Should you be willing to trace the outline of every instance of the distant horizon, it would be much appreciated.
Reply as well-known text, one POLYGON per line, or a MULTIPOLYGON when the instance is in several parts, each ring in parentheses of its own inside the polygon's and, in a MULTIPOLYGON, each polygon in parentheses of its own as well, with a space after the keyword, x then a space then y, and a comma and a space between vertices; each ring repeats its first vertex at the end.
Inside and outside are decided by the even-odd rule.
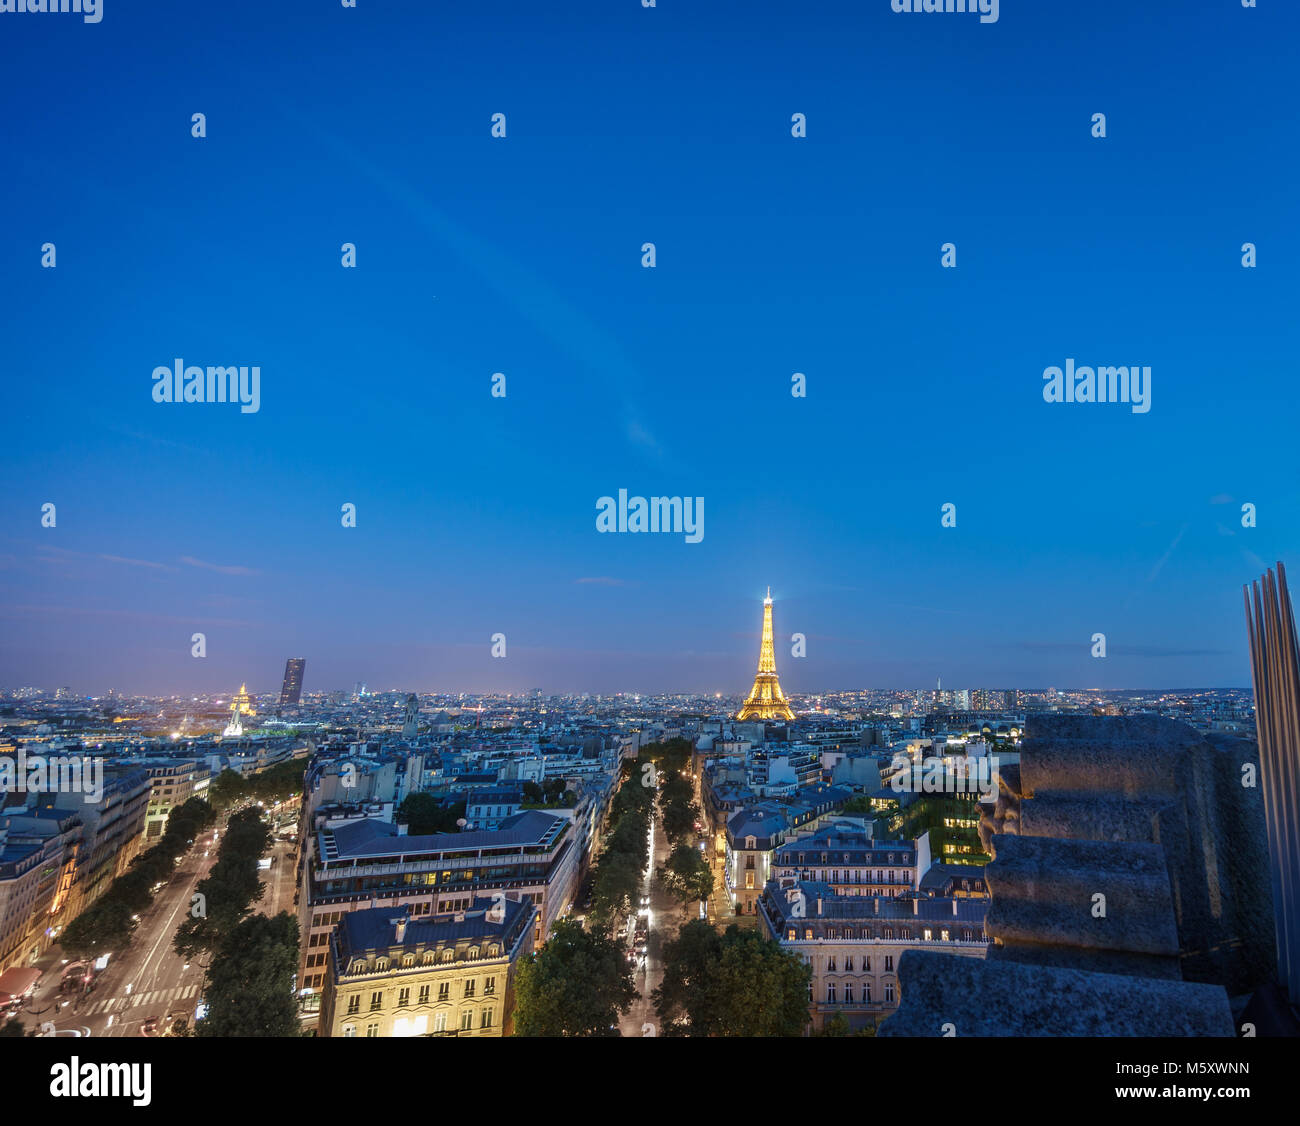
MULTIPOLYGON (((1221 692, 1246 692, 1253 695, 1253 686, 1214 685, 1161 688, 1114 688, 1051 686, 1044 687, 992 686, 979 685, 947 689, 941 691, 1012 691, 1033 695, 1045 695, 1052 691, 1065 694, 1099 693, 1117 695, 1140 695, 1221 692)), ((177 699, 230 698, 237 694, 238 689, 192 693, 123 691, 115 688, 99 693, 83 693, 69 685, 46 688, 33 685, 0 688, 0 692, 12 693, 28 687, 48 695, 66 688, 82 699, 106 699, 110 690, 118 697, 149 699, 177 699)), ((538 690, 515 690, 417 689, 405 687, 370 688, 367 684, 367 697, 404 693, 430 696, 513 697, 532 698, 538 690)), ((652 697, 713 697, 718 695, 717 690, 641 691, 636 690, 600 691, 550 691, 544 688, 540 690, 542 697, 606 697, 629 696, 652 697)), ((934 692, 934 688, 892 687, 860 687, 786 691, 787 696, 800 697, 854 693, 881 692, 909 693, 934 692)), ((353 689, 340 687, 327 689, 303 689, 303 698, 339 693, 353 693, 353 689)), ((278 696, 279 688, 262 690, 247 688, 248 696, 278 696)), ((722 699, 745 699, 745 691, 721 692, 722 699)), ((965 710, 999 710, 970 708, 965 710)))

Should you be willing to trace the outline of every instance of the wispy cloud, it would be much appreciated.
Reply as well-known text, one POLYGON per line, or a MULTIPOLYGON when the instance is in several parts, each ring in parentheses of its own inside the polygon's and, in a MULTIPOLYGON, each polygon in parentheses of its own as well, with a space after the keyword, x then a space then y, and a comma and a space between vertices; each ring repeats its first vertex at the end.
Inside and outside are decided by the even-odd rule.
POLYGON ((228 575, 250 575, 259 574, 257 570, 239 565, 222 565, 205 561, 189 556, 182 556, 180 562, 194 567, 211 570, 228 575))
POLYGON ((1147 578, 1148 583, 1154 581, 1170 557, 1185 533, 1189 525, 1184 524, 1167 548, 1165 552, 1153 567, 1147 578))
MULTIPOLYGON (((1112 645, 1107 648, 1110 656, 1160 657, 1198 657, 1227 655, 1230 651, 1211 649, 1187 649, 1149 645, 1112 645)), ((1071 652, 1082 654, 1089 652, 1088 643, 1079 641, 1065 642, 1046 642, 1022 641, 997 648, 1014 648, 1043 653, 1054 652, 1071 652)))
POLYGON ((171 571, 176 569, 160 562, 136 559, 101 553, 97 557, 103 560, 132 566, 171 571))

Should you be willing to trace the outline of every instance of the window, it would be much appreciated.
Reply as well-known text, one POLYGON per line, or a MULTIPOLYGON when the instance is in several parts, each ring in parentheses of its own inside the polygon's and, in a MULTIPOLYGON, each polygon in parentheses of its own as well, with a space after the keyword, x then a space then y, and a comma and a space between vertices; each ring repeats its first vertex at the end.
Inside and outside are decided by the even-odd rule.
POLYGON ((348 997, 347 1004, 347 1014, 352 1015, 358 1013, 360 1009, 361 994, 353 994, 348 997))
POLYGON ((852 982, 847 982, 845 985, 845 1003, 852 1004, 854 1000, 854 991, 852 982))
POLYGON ((382 1005, 383 995, 382 991, 375 991, 371 993, 370 1006, 370 1011, 378 1011, 382 1009, 382 1005))
POLYGON ((893 955, 886 955, 884 960, 885 962, 885 972, 893 972, 893 955))
POLYGON ((827 989, 827 1003, 833 1004, 836 1003, 836 986, 833 982, 828 984, 827 989))
POLYGON ((483 994, 485 997, 495 995, 496 976, 485 978, 483 994))
POLYGON ((836 958, 832 956, 827 958, 827 972, 833 973, 836 972, 836 958))
POLYGON ((481 1020, 480 1027, 483 1029, 490 1029, 493 1025, 493 1010, 490 1008, 484 1008, 481 1012, 481 1020))
POLYGON ((430 985, 426 984, 419 987, 418 1002, 419 1005, 427 1005, 430 1000, 430 993, 431 989, 430 985))
POLYGON ((864 984, 864 990, 863 999, 867 1004, 871 1003, 871 985, 869 981, 864 984))
POLYGON ((450 992, 450 983, 445 981, 439 984, 439 989, 438 1000, 441 1002, 445 1002, 449 1000, 450 992))
POLYGON ((489 945, 487 951, 487 957, 494 958, 500 955, 501 949, 499 945, 494 943, 489 945))
POLYGON ((403 967, 410 967, 414 965, 415 958, 414 954, 408 953, 403 956, 402 963, 403 967))
POLYGON ((946 942, 950 940, 950 934, 948 928, 943 928, 940 933, 941 935, 941 941, 946 942))
POLYGON ((388 969, 390 964, 389 959, 385 957, 381 957, 376 959, 375 967, 377 971, 384 971, 388 969))
POLYGON ((933 937, 932 929, 927 927, 923 931, 923 939, 926 941, 932 941, 933 937))
POLYGON ((355 1038, 356 1034, 356 1025, 351 1023, 343 1025, 343 1036, 346 1038, 355 1038))
POLYGON ((892 940, 894 936, 892 927, 888 926, 883 928, 883 936, 885 940, 892 940))
POLYGON ((433 964, 435 956, 433 951, 426 951, 423 956, 422 961, 423 964, 433 964))
POLYGON ((410 995, 410 987, 404 987, 399 990, 397 1003, 399 1008, 409 1007, 410 995))
POLYGON ((813 936, 813 931, 811 927, 805 927, 805 940, 812 940, 813 936))
POLYGON ((845 972, 850 973, 854 971, 854 960, 852 956, 847 956, 845 959, 845 972))
POLYGON ((787 933, 787 937, 788 941, 797 941, 797 929, 793 927, 789 927, 787 933))
POLYGON ((454 951, 449 948, 442 950, 441 959, 442 963, 448 963, 452 961, 454 956, 454 951))
POLYGON ((476 989, 476 979, 470 978, 465 981, 464 986, 464 998, 474 998, 476 989))
POLYGON ((886 981, 884 985, 886 1003, 893 1003, 895 999, 894 983, 891 981, 886 981))
POLYGON ((864 972, 871 972, 871 962, 870 957, 864 957, 862 967, 864 972))
POLYGON ((446 1010, 440 1010, 434 1013, 434 1032, 446 1032, 446 1010))
POLYGON ((465 1031, 472 1030, 473 1010, 466 1008, 461 1015, 461 1029, 465 1031))
POLYGON ((377 1038, 379 1035, 379 1023, 371 1023, 367 1025, 366 1032, 366 1038, 377 1038))
POLYGON ((477 960, 479 957, 479 948, 476 946, 471 946, 467 952, 467 958, 470 960, 477 960))

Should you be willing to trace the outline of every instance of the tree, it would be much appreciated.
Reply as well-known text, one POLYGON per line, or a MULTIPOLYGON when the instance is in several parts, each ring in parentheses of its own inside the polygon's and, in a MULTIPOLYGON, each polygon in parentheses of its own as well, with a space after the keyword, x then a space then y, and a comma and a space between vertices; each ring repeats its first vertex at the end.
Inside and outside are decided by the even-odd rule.
POLYGON ((661 871, 661 879, 670 893, 683 902, 706 899, 712 894, 714 887, 714 876, 699 849, 682 843, 674 848, 661 871))
POLYGON ((615 1026, 620 1015, 626 1013, 637 995, 622 945, 605 934, 585 930, 573 920, 562 920, 555 925, 551 937, 541 949, 521 963, 515 980, 515 1035, 537 1037, 618 1036, 615 1026))
POLYGON ((25 1037, 27 1033, 21 1021, 16 1016, 0 1025, 0 1037, 25 1037))
POLYGON ((826 1022, 821 1030, 812 1034, 817 1037, 875 1037, 875 1024, 868 1024, 858 1031, 853 1031, 847 1019, 843 1013, 836 1013, 830 1020, 826 1022))
POLYGON ((237 925, 214 958, 208 973, 207 1015, 193 1026, 195 1037, 288 1037, 302 1034, 293 991, 293 976, 297 968, 299 933, 297 920, 285 911, 273 918, 253 914, 237 925))
POLYGON ((226 768, 208 786, 208 800, 215 809, 224 811, 248 795, 248 787, 243 777, 237 771, 226 768))
POLYGON ((106 952, 116 952, 128 946, 135 925, 131 908, 124 903, 108 899, 105 897, 83 912, 67 926, 59 937, 59 942, 65 953, 75 959, 95 958, 106 952))
POLYGON ((606 849, 595 868, 592 901, 592 915, 604 926, 623 914, 627 914, 638 897, 643 884, 644 868, 641 859, 630 853, 606 849))
POLYGON ((732 924, 721 937, 705 921, 695 920, 680 929, 679 937, 665 945, 665 977, 652 996, 666 1033, 699 1036, 801 1036, 808 1020, 808 987, 812 970, 800 960, 754 930, 743 930, 732 924))
POLYGON ((699 807, 693 802, 686 804, 675 803, 664 808, 662 817, 664 830, 669 839, 676 843, 684 843, 694 835, 694 826, 700 815, 699 807))
POLYGON ((428 793, 420 791, 409 794, 403 801, 398 811, 399 819, 407 822, 410 835, 428 835, 440 833, 452 833, 458 830, 457 821, 465 816, 466 802, 460 802, 448 807, 428 793))
POLYGON ((189 959, 204 951, 218 952, 226 940, 241 924, 264 889, 257 875, 257 864, 270 839, 269 830, 257 809, 247 809, 235 814, 229 819, 216 862, 206 877, 197 885, 202 911, 197 914, 192 906, 190 916, 178 927, 172 947, 179 956, 189 959))

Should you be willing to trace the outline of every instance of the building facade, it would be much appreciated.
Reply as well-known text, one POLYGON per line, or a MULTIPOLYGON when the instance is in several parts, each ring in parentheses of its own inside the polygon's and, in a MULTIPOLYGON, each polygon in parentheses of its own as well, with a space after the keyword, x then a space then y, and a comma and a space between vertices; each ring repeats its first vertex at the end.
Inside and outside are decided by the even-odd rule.
POLYGON ((465 911, 420 920, 382 908, 349 913, 330 934, 329 965, 319 1021, 319 1035, 331 1037, 501 1036, 510 1034, 514 974, 520 959, 532 951, 536 909, 532 903, 477 897, 465 911))
POLYGON ((785 886, 775 878, 766 886, 759 908, 760 930, 811 967, 812 977, 809 989, 809 1028, 817 1032, 838 1015, 854 1030, 876 1025, 897 1008, 899 1000, 898 963, 904 950, 918 948, 983 959, 989 944, 983 925, 989 901, 978 898, 952 898, 860 896, 836 894, 829 884, 798 879, 785 886))

